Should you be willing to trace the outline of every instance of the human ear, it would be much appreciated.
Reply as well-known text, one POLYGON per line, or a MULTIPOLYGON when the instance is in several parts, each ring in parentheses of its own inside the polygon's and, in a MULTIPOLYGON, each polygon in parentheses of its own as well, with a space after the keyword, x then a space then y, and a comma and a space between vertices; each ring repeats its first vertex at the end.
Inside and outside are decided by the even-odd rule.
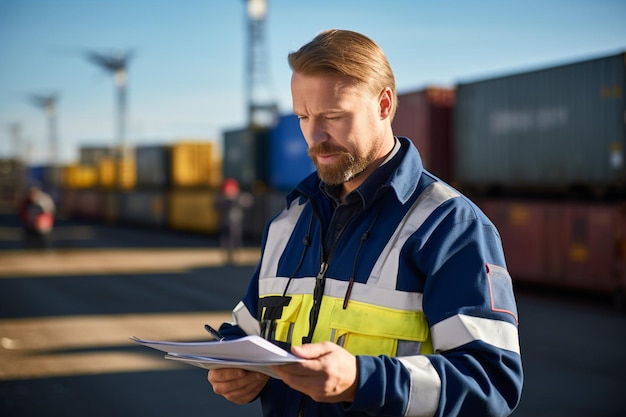
POLYGON ((379 114, 382 120, 388 118, 391 114, 393 106, 393 95, 391 90, 388 86, 380 93, 379 100, 379 114))

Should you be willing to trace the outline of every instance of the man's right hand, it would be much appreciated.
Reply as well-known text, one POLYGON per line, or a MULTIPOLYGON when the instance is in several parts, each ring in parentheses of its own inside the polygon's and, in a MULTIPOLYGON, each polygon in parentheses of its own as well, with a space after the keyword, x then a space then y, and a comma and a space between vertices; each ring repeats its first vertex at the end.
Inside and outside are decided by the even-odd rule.
POLYGON ((250 402, 256 398, 265 385, 269 378, 267 375, 236 368, 225 368, 210 370, 208 374, 208 380, 211 384, 215 393, 224 397, 230 401, 237 404, 245 404, 250 402))

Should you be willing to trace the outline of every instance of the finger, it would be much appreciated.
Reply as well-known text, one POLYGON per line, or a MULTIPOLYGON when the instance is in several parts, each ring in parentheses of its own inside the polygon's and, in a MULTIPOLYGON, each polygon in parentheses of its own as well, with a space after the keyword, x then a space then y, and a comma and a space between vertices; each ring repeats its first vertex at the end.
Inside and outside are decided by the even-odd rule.
POLYGON ((335 345, 329 342, 323 342, 321 343, 316 343, 306 344, 299 346, 292 346, 292 353, 295 355, 305 359, 315 359, 320 357, 331 352, 335 345))
POLYGON ((261 390, 269 378, 268 376, 254 372, 247 372, 243 378, 222 382, 215 382, 210 380, 215 393, 224 397, 230 401, 240 404, 249 402, 255 398, 261 390))
POLYGON ((312 377, 323 372, 323 365, 320 361, 316 360, 307 360, 292 364, 280 365, 276 365, 272 367, 277 374, 282 377, 286 375, 295 376, 312 377))
POLYGON ((239 379, 245 377, 246 371, 242 369, 236 368, 221 368, 219 369, 214 369, 209 371, 208 376, 208 380, 213 383, 213 382, 217 383, 226 382, 239 379))

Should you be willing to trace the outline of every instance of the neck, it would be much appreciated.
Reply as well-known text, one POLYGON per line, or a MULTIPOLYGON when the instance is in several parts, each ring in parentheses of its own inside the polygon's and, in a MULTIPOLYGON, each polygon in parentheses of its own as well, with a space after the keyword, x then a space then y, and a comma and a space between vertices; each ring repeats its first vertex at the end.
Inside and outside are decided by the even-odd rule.
POLYGON ((342 202, 345 202, 345 197, 361 185, 378 167, 386 161, 395 149, 396 140, 392 133, 390 139, 386 139, 383 146, 381 148, 380 156, 374 159, 370 165, 363 171, 355 176, 350 180, 343 183, 340 195, 342 202))

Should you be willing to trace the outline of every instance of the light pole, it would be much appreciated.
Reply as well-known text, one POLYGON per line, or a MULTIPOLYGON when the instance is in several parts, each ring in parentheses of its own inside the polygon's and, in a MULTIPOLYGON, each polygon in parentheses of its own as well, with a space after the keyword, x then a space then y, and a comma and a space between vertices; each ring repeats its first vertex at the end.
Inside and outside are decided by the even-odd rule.
POLYGON ((58 163, 58 146, 57 123, 57 106, 58 98, 56 94, 32 94, 30 97, 32 103, 36 106, 44 110, 47 116, 48 122, 49 157, 50 165, 55 168, 58 163))
POLYGON ((128 79, 127 72, 127 68, 129 61, 132 56, 130 52, 125 52, 106 54, 91 51, 86 54, 88 60, 113 74, 117 95, 117 135, 119 150, 119 157, 117 173, 118 185, 122 188, 122 175, 124 162, 127 158, 126 128, 127 114, 127 85, 128 79))
POLYGON ((253 129, 267 129, 276 123, 278 115, 277 105, 273 99, 267 64, 266 19, 269 0, 243 0, 246 2, 247 30, 246 77, 246 90, 248 113, 248 125, 253 129))

